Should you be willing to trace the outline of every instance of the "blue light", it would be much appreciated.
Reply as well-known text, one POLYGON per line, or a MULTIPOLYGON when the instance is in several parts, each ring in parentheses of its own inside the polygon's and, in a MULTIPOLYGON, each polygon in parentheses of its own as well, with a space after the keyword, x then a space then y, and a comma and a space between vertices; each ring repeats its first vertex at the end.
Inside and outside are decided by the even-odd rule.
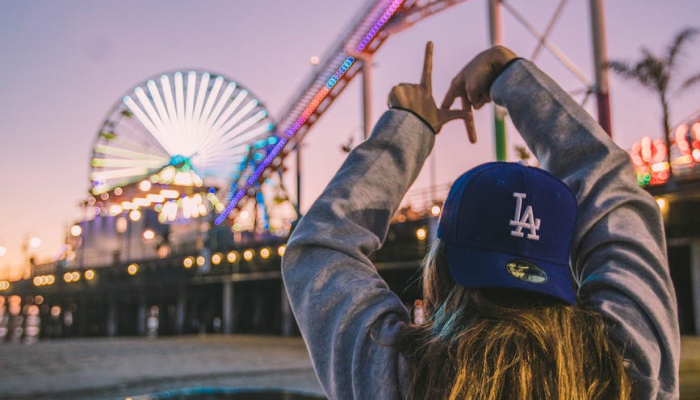
MULTIPOLYGON (((298 118, 292 126, 285 130, 286 137, 280 138, 272 136, 267 139, 268 143, 275 145, 264 159, 255 169, 252 175, 245 181, 248 187, 253 186, 268 166, 276 157, 288 142, 288 138, 292 136, 304 125, 305 121, 298 118)), ((344 73, 352 66, 355 61, 354 57, 347 57, 332 77, 326 82, 325 87, 328 90, 332 89, 338 82, 344 73)), ((223 213, 214 221, 218 226, 233 209, 244 195, 244 188, 240 190, 227 206, 223 213)), ((262 158, 262 153, 257 153, 254 158, 257 162, 262 158)), ((269 131, 274 128, 274 124, 269 124, 269 131)), ((393 2, 400 1, 404 0, 394 0, 393 2)))
POLYGON ((269 230, 269 218, 266 207, 264 202, 264 198, 262 192, 258 191, 256 195, 256 200, 259 206, 262 206, 262 212, 264 224, 264 228, 265 230, 269 230))
POLYGON ((187 160, 184 156, 180 155, 176 155, 172 157, 171 156, 170 165, 175 166, 184 162, 187 160))
MULTIPOLYGON (((350 67, 355 61, 353 57, 348 57, 343 63, 337 72, 329 79, 325 85, 326 89, 330 90, 336 85, 340 78, 350 67)), ((294 124, 295 130, 299 128, 294 124)))

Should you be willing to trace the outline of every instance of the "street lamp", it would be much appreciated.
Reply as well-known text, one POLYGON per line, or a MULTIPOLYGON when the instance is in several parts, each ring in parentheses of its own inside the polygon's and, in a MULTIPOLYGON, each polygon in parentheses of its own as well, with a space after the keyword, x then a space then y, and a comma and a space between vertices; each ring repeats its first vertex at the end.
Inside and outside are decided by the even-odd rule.
POLYGON ((140 211, 136 209, 134 210, 132 210, 129 214, 130 219, 135 222, 140 220, 142 215, 140 211))
POLYGON ((32 237, 29 241, 29 244, 31 248, 36 249, 41 246, 42 242, 40 238, 36 237, 32 237))
POLYGON ((150 240, 154 239, 155 235, 154 231, 150 229, 148 229, 143 232, 143 238, 146 240, 150 240))
POLYGON ((23 248, 26 264, 23 276, 24 279, 28 279, 31 275, 34 262, 34 256, 32 251, 40 247, 42 242, 40 238, 36 237, 32 237, 24 243, 23 248))
POLYGON ((119 216, 116 221, 116 229, 119 234, 123 234, 126 232, 128 225, 127 219, 123 216, 119 216))
POLYGON ((70 232, 73 237, 78 237, 82 234, 82 230, 81 226, 76 224, 77 225, 73 225, 70 229, 70 232))
MULTIPOLYGON (((6 274, 5 267, 5 266, 0 263, 0 278, 5 278, 5 272, 6 274)), ((7 253, 7 251, 6 247, 2 246, 0 246, 0 257, 4 257, 7 253)), ((8 276, 12 274, 8 272, 8 276)))

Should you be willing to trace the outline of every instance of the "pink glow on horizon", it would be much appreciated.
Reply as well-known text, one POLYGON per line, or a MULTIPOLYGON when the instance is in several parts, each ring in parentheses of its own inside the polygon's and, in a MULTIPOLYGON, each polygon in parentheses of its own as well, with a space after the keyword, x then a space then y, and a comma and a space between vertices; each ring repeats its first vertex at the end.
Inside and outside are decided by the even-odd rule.
MULTIPOLYGON (((198 68, 220 71, 251 88, 266 105, 274 119, 311 70, 308 57, 323 53, 365 1, 320 0, 304 2, 266 0, 244 3, 211 0, 162 3, 127 0, 115 3, 36 0, 6 4, 0 17, 0 57, 0 86, 4 91, 0 103, 0 165, 3 181, 0 204, 0 245, 8 249, 0 259, 0 277, 9 266, 20 267, 25 256, 21 248, 29 237, 41 237, 42 245, 35 251, 40 261, 54 257, 72 223, 81 216, 77 203, 87 195, 91 149, 105 115, 124 93, 148 76, 177 68, 198 68)), ((389 39, 375 56, 373 116, 376 121, 386 107, 386 95, 393 84, 418 81, 426 40, 435 41, 434 89, 439 102, 452 76, 473 56, 488 46, 485 0, 471 0, 442 12, 389 39)), ((618 0, 605 3, 609 54, 614 59, 637 59, 642 44, 657 53, 685 26, 697 26, 700 4, 694 0, 667 2, 618 0)), ((309 207, 345 158, 339 148, 351 136, 361 138, 360 83, 354 82, 309 133, 305 141, 303 210, 309 207)), ((653 95, 633 83, 611 76, 613 138, 626 150, 643 137, 660 138, 659 108, 653 95)), ((469 146, 461 124, 451 124, 442 131, 436 145, 437 184, 448 183, 466 169, 492 158, 491 111, 489 106, 475 113, 479 143, 469 146)), ((553 40, 587 75, 592 78, 587 2, 569 2, 553 32, 553 40)), ((504 11, 505 43, 519 54, 529 58, 537 42, 504 11)), ((510 3, 528 17, 542 31, 558 4, 555 0, 514 0, 510 3)), ((545 51, 536 62, 567 90, 577 90, 582 85, 545 51)), ((700 91, 696 89, 672 100, 672 124, 700 108, 700 91)), ((697 71, 700 60, 700 38, 681 59, 680 78, 697 71)), ((508 127, 509 153, 513 156, 513 145, 522 143, 512 125, 508 127)), ((427 187, 431 182, 426 167, 414 187, 427 187)), ((287 187, 293 188, 294 163, 288 159, 287 187)), ((588 101, 587 108, 595 115, 595 101, 588 101)))

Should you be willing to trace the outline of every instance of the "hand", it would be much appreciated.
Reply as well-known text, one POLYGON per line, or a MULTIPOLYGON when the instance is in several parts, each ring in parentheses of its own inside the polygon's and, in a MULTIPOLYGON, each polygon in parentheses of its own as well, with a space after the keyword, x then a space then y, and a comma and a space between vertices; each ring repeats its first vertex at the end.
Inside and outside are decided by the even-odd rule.
MULTIPOLYGON (((478 109, 491 101, 490 94, 490 89, 493 83, 509 62, 517 58, 517 54, 502 46, 495 46, 477 55, 454 77, 440 108, 445 110, 449 109, 457 97, 461 99, 463 111, 468 109, 471 116, 471 107, 478 109)), ((473 144, 476 140, 476 133, 474 127, 473 120, 466 120, 469 139, 473 144)))
POLYGON ((426 122, 431 128, 435 134, 439 133, 443 125, 448 122, 455 119, 471 119, 471 109, 468 116, 461 110, 438 109, 432 94, 432 64, 433 42, 428 42, 426 46, 424 65, 420 85, 412 84, 402 83, 392 88, 389 94, 388 101, 389 108, 394 108, 403 109, 414 113, 426 122))

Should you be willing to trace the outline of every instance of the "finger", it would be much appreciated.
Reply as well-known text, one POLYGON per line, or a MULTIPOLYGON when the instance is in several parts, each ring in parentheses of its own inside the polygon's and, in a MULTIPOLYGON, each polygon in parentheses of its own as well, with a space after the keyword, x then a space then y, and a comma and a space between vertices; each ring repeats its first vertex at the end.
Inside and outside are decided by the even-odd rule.
POLYGON ((477 139, 476 131, 474 121, 472 107, 468 100, 467 100, 466 96, 462 96, 462 105, 465 118, 464 119, 467 132, 470 143, 476 143, 477 139))
POLYGON ((448 109, 451 107, 455 100, 458 95, 456 91, 453 86, 451 86, 445 96, 441 104, 440 108, 443 109, 448 109))
POLYGON ((489 101, 484 97, 486 96, 481 95, 480 92, 473 92, 477 94, 476 95, 468 98, 474 110, 475 109, 480 109, 489 101))
POLYGON ((451 83, 445 96, 441 104, 440 108, 445 109, 449 109, 452 105, 457 97, 463 96, 466 97, 466 93, 464 89, 464 86, 460 79, 455 78, 451 83))
POLYGON ((467 117, 465 114, 464 110, 460 110, 456 109, 452 110, 438 109, 437 115, 438 121, 440 125, 444 125, 446 123, 456 119, 466 119, 467 117))
POLYGON ((491 79, 489 77, 485 80, 480 82, 474 86, 468 89, 469 94, 468 99, 474 109, 480 109, 490 101, 490 89, 489 85, 484 82, 491 79))
POLYGON ((429 41, 426 45, 425 55, 422 75, 421 80, 421 85, 428 93, 432 93, 432 81, 431 77, 432 73, 432 66, 433 46, 433 42, 429 41))

